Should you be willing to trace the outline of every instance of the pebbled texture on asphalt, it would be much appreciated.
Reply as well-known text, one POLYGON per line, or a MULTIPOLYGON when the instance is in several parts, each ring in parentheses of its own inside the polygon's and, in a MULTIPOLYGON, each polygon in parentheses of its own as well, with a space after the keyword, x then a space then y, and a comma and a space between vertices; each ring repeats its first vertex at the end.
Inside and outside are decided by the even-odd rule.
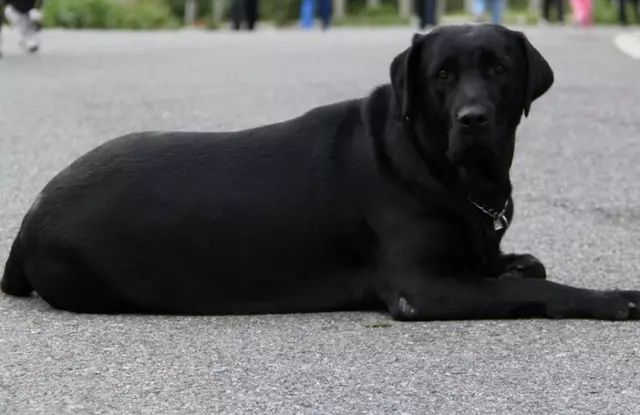
MULTIPOLYGON (((547 320, 399 323, 377 313, 337 313, 300 315, 207 317, 79 315, 56 311, 37 298, 17 299, 0 294, 0 414, 191 414, 195 413, 336 414, 542 414, 628 414, 640 412, 640 322, 551 321, 547 320)), ((135 130, 223 130, 243 128, 290 118, 318 105, 365 95, 376 85, 387 81, 389 60, 409 44, 410 29, 336 30, 324 34, 290 31, 249 34, 182 32, 135 33, 47 31, 43 51, 39 56, 24 56, 15 45, 15 34, 7 33, 0 71, 0 260, 3 264, 22 217, 42 186, 58 171, 79 155, 111 137, 135 130)), ((548 94, 533 105, 531 115, 521 126, 513 172, 517 216, 505 242, 506 251, 531 252, 544 260, 553 280, 597 288, 640 288, 640 63, 618 52, 613 44, 616 29, 580 30, 549 28, 528 30, 531 40, 548 58, 556 72, 556 84, 548 94)))

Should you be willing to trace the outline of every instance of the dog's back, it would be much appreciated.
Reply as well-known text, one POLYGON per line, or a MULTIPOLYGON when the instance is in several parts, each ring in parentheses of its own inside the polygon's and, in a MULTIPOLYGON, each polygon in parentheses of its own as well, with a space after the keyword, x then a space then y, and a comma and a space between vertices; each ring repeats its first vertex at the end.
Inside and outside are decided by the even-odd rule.
MULTIPOLYGON (((288 122, 232 133, 145 133, 126 136, 104 144, 76 161, 48 183, 24 221, 2 281, 5 292, 26 295, 32 286, 48 302, 65 309, 71 302, 79 302, 78 311, 149 311, 173 313, 226 313, 330 309, 353 298, 332 298, 331 291, 343 297, 351 281, 341 277, 340 270, 358 267, 366 253, 367 231, 358 222, 343 173, 350 142, 340 141, 359 134, 342 134, 343 117, 359 117, 357 101, 320 108, 288 122), (100 306, 97 310, 81 310, 92 304, 100 306)), ((346 123, 352 129, 359 124, 352 119, 346 123)))

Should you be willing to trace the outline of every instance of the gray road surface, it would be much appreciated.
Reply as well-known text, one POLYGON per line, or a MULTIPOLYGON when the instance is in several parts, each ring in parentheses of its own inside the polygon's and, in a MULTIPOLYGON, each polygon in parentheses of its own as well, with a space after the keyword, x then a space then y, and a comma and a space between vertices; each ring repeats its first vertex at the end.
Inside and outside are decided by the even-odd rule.
MULTIPOLYGON (((235 317, 98 316, 72 314, 54 310, 39 299, 15 299, 0 294, 0 414, 226 414, 237 413, 294 414, 629 414, 640 413, 640 324, 585 321, 511 321, 398 323, 376 313, 352 313, 235 317)), ((316 105, 367 94, 377 83, 386 82, 390 59, 408 44, 410 29, 390 29, 378 31, 342 30, 327 33, 265 32, 258 34, 49 32, 41 56, 22 56, 11 33, 5 39, 5 56, 0 62, 0 258, 3 264, 20 221, 38 191, 52 175, 93 146, 125 132, 151 129, 218 130, 242 128, 293 117, 316 105)), ((520 131, 513 174, 517 215, 506 242, 507 250, 532 251, 546 263, 554 279, 582 286, 640 288, 640 64, 613 47, 614 29, 589 31, 553 28, 528 30, 530 37, 556 69, 557 83, 549 94, 536 103, 520 131)))

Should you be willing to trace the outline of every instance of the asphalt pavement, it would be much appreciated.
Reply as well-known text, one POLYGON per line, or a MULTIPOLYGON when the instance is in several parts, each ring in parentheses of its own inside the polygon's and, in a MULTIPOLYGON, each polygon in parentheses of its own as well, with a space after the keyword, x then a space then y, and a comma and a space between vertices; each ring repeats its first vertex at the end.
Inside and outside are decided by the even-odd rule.
MULTIPOLYGON (((299 315, 206 317, 81 315, 56 311, 38 298, 18 299, 0 295, 0 414, 455 414, 640 414, 640 322, 553 321, 548 320, 400 323, 378 313, 335 313, 299 315)), ((334 30, 329 32, 267 31, 256 33, 47 31, 42 54, 27 57, 17 48, 15 34, 6 34, 0 68, 0 264, 4 262, 22 217, 45 182, 77 156, 112 137, 135 130, 231 130, 287 119, 315 106, 364 95, 387 80, 390 60, 408 45, 412 30, 402 28, 375 30, 334 30)), ((640 61, 621 53, 614 44, 619 29, 578 29, 549 27, 526 30, 556 71, 556 85, 535 104, 520 130, 512 175, 515 188, 516 219, 505 240, 506 251, 532 252, 545 262, 553 280, 592 288, 640 288, 640 61)))

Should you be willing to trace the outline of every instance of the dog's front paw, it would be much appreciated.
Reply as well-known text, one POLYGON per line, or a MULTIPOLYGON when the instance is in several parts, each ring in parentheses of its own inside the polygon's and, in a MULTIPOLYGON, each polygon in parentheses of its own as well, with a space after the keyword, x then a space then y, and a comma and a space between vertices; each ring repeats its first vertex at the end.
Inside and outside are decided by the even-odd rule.
POLYGON ((416 309, 412 306, 407 298, 401 295, 393 304, 390 304, 389 309, 390 314, 393 319, 403 321, 408 321, 415 320, 418 314, 416 309))
POLYGON ((499 278, 523 278, 546 279, 546 270, 542 262, 532 255, 528 254, 512 254, 505 257, 505 263, 499 278))
POLYGON ((624 298, 627 302, 628 309, 629 313, 629 319, 640 320, 640 291, 622 290, 613 290, 609 292, 612 295, 616 295, 624 298))
POLYGON ((592 291, 588 296, 576 298, 566 297, 553 299, 547 304, 546 313, 547 317, 552 318, 588 318, 602 320, 617 320, 640 319, 640 315, 638 308, 640 305, 640 292, 636 291, 625 291, 614 290, 610 291, 592 291))

